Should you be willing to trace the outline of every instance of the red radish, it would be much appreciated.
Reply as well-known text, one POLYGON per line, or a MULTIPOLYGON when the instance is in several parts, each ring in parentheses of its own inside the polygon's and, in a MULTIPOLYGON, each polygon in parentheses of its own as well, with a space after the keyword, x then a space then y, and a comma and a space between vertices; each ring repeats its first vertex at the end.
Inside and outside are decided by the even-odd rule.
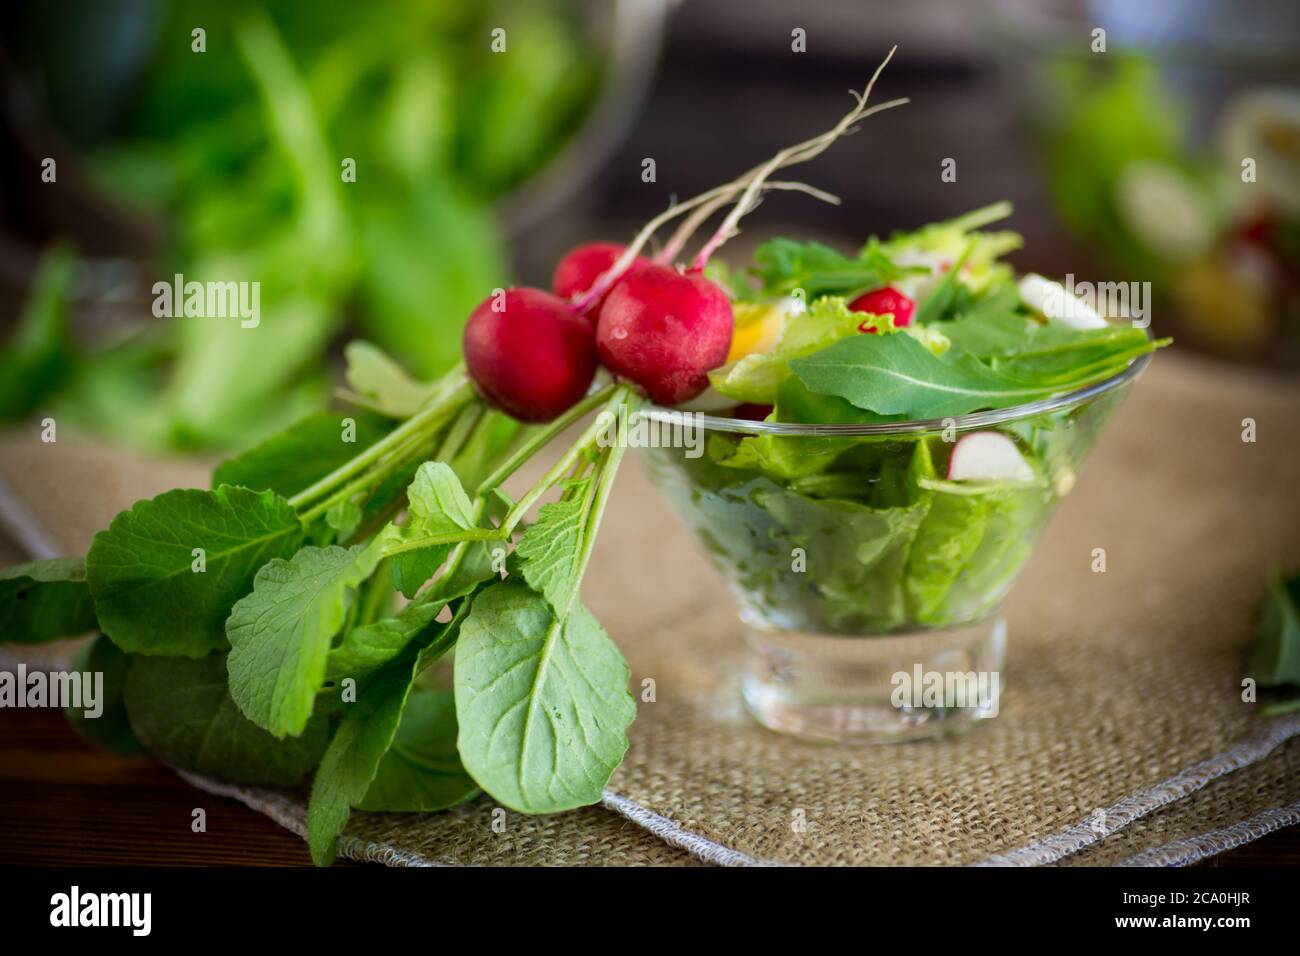
POLYGON ((573 312, 565 302, 537 288, 511 288, 492 295, 471 312, 463 337, 463 352, 468 372, 487 402, 524 422, 542 422, 555 418, 582 398, 591 385, 598 363, 591 324, 573 312))
MULTIPOLYGON (((916 305, 911 299, 892 287, 886 286, 866 293, 853 300, 848 307, 851 311, 870 313, 876 315, 893 314, 894 326, 899 328, 907 326, 910 322, 916 305)), ((858 329, 863 332, 874 334, 876 330, 865 322, 858 329)))
MULTIPOLYGON (((626 247, 620 244, 605 242, 594 242, 575 247, 560 260, 553 277, 552 286, 555 295, 569 302, 575 296, 587 292, 596 282, 599 276, 610 268, 624 252, 626 247)), ((608 292, 592 302, 587 313, 593 326, 608 292)), ((632 271, 648 263, 645 259, 638 257, 628 269, 632 271)))
POLYGON ((1012 439, 1001 433, 990 431, 968 433, 958 440, 951 455, 947 477, 954 481, 970 480, 1030 482, 1035 478, 1034 472, 1022 455, 1012 439))
POLYGON ((663 405, 675 405, 700 395, 708 385, 707 372, 725 363, 735 322, 731 304, 723 289, 695 271, 684 275, 664 265, 647 264, 626 275, 610 292, 600 312, 596 332, 597 349, 606 368, 639 384, 654 402, 663 405))

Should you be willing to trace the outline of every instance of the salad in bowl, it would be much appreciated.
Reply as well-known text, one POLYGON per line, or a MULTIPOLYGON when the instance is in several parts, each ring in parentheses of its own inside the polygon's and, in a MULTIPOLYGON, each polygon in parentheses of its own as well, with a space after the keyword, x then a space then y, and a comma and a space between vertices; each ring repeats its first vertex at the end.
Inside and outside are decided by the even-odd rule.
POLYGON ((941 673, 987 671, 999 667, 1003 629, 995 614, 1056 503, 1074 485, 1078 468, 1115 405, 1155 350, 1165 344, 1131 321, 1101 315, 1063 286, 1037 275, 1018 277, 1000 257, 1022 245, 1015 232, 985 229, 1012 211, 1002 202, 948 221, 865 243, 855 254, 777 237, 760 245, 746 273, 713 272, 732 295, 736 327, 726 364, 710 373, 710 390, 684 407, 644 411, 649 418, 703 432, 695 446, 648 449, 650 472, 735 592, 747 629, 746 701, 761 722, 815 739, 914 736, 996 709, 987 698, 971 706, 898 707, 890 677, 913 671, 912 661, 947 660, 941 673))

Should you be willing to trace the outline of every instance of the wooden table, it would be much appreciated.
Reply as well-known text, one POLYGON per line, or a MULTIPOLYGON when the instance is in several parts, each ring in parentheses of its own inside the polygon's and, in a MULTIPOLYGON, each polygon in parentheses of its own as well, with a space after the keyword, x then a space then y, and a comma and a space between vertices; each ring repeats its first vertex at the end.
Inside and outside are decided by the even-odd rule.
MULTIPOLYGON (((124 758, 96 751, 74 734, 59 712, 48 710, 6 710, 0 714, 0 863, 32 865, 249 866, 310 866, 304 841, 238 802, 197 791, 149 757, 124 758), (207 812, 207 833, 192 833, 191 813, 200 806, 207 812)), ((1206 865, 1261 866, 1300 866, 1300 827, 1292 827, 1208 861, 1206 865)))

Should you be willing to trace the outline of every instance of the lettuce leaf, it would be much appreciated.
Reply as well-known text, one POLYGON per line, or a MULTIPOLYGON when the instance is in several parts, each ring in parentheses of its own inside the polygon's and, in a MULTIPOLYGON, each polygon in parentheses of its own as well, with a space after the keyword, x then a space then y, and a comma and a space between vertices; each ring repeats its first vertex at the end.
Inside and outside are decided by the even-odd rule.
POLYGON ((769 351, 755 352, 710 373, 710 382, 716 391, 739 402, 759 404, 775 404, 780 386, 790 375, 789 360, 815 353, 846 337, 858 334, 860 325, 869 317, 861 313, 849 311, 846 300, 835 295, 815 299, 806 311, 800 314, 787 313, 778 339, 769 351))

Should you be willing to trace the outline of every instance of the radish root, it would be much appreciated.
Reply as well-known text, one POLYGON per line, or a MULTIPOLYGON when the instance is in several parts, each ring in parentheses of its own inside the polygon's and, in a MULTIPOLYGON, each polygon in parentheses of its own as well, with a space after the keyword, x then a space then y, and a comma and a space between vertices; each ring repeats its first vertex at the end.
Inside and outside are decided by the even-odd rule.
POLYGON ((701 249, 692 264, 692 270, 702 269, 716 249, 737 233, 739 220, 755 208, 764 192, 772 189, 804 192, 837 205, 839 198, 802 183, 769 181, 769 177, 777 171, 815 158, 841 137, 856 131, 854 124, 874 114, 908 103, 908 98, 900 98, 868 108, 867 104, 876 82, 896 51, 895 45, 876 69, 862 93, 850 89, 855 101, 855 107, 826 132, 780 151, 769 160, 751 169, 733 181, 673 205, 646 223, 615 263, 599 277, 589 290, 574 300, 572 308, 583 314, 619 280, 659 229, 667 223, 689 212, 693 214, 681 224, 654 261, 662 263, 671 262, 699 228, 715 212, 734 201, 733 209, 701 249))

